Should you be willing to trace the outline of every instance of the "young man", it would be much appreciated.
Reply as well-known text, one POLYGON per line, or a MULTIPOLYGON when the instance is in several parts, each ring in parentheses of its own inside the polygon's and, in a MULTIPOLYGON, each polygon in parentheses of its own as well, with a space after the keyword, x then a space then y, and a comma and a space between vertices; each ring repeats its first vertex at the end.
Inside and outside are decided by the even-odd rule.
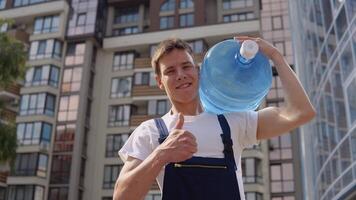
POLYGON ((239 112, 226 114, 222 117, 204 112, 201 106, 198 93, 199 70, 192 57, 192 50, 186 42, 176 38, 163 41, 158 47, 152 59, 152 66, 155 70, 157 83, 160 89, 165 90, 172 105, 171 111, 162 117, 165 126, 170 134, 166 138, 162 138, 162 132, 165 128, 158 129, 154 120, 145 121, 136 129, 123 147, 119 152, 120 156, 125 162, 117 181, 114 193, 114 200, 138 200, 144 198, 156 178, 163 194, 163 200, 170 199, 184 200, 215 199, 245 199, 243 188, 241 167, 241 153, 244 148, 256 144, 258 140, 271 138, 287 132, 311 120, 315 115, 315 111, 297 78, 292 70, 278 50, 263 39, 243 36, 234 38, 242 42, 246 40, 253 40, 258 43, 260 51, 273 61, 281 80, 285 95, 285 106, 279 108, 273 107, 268 107, 258 111, 239 112))

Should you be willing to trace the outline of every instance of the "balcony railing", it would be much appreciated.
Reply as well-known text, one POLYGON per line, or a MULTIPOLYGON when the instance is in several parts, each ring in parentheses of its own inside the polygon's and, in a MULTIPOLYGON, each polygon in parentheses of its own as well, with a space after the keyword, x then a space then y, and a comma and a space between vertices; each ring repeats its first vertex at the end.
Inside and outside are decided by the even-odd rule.
POLYGON ((165 95, 166 93, 162 90, 157 87, 157 86, 139 85, 134 85, 132 91, 132 96, 150 96, 161 95, 165 95))
POLYGON ((6 121, 15 121, 17 113, 11 110, 6 109, 2 109, 0 112, 0 119, 6 121))
POLYGON ((2 92, 6 92, 10 93, 14 95, 19 95, 21 86, 18 84, 14 84, 10 85, 4 88, 0 87, 0 96, 2 92))
POLYGON ((147 120, 159 117, 162 117, 158 115, 132 115, 130 121, 130 125, 133 126, 137 126, 141 124, 143 122, 147 120))
POLYGON ((6 183, 7 178, 9 174, 8 172, 0 172, 0 182, 2 183, 6 183))
POLYGON ((147 68, 151 68, 151 59, 149 58, 136 58, 134 62, 134 65, 136 69, 147 68))

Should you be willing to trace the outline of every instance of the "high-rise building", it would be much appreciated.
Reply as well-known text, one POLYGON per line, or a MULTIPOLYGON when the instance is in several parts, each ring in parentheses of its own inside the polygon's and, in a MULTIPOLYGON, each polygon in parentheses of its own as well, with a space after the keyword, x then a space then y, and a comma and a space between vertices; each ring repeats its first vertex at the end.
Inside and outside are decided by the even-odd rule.
MULTIPOLYGON (((247 35, 264 37, 280 49, 286 57, 289 63, 293 66, 293 59, 291 49, 287 0, 194 0, 69 0, 0 0, 0 18, 11 18, 15 22, 8 30, 25 36, 23 42, 28 45, 28 57, 26 77, 21 92, 17 121, 17 135, 19 144, 14 169, 6 180, 8 200, 22 199, 26 200, 39 199, 62 200, 70 199, 103 200, 112 199, 114 185, 123 163, 118 157, 117 153, 130 134, 142 121, 163 115, 170 109, 170 103, 164 91, 160 90, 155 83, 154 73, 150 65, 150 58, 157 44, 163 39, 174 36, 179 37, 189 42, 193 49, 196 61, 200 64, 207 49, 218 42, 239 35, 247 35)), ((268 141, 262 141, 261 144, 244 152, 241 160, 246 200, 289 200, 300 199, 301 189, 298 158, 298 147, 296 134, 288 134, 268 141)), ((278 75, 274 71, 273 86, 263 106, 279 106, 283 104, 283 94, 278 75)), ((153 185, 145 200, 160 200, 159 186, 153 185)))
POLYGON ((330 1, 314 0, 310 1, 300 0, 298 1, 290 1, 290 7, 296 63, 298 74, 318 113, 314 121, 301 129, 302 162, 304 199, 318 199, 322 200, 337 199, 356 199, 356 71, 356 0, 336 0, 330 1))

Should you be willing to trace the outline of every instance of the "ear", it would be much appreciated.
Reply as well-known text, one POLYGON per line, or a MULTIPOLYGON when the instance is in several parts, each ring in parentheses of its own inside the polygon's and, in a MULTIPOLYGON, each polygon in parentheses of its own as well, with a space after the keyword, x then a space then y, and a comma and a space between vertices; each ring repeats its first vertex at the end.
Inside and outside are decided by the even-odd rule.
POLYGON ((157 85, 161 90, 164 90, 164 87, 161 80, 161 76, 156 74, 155 77, 157 85))

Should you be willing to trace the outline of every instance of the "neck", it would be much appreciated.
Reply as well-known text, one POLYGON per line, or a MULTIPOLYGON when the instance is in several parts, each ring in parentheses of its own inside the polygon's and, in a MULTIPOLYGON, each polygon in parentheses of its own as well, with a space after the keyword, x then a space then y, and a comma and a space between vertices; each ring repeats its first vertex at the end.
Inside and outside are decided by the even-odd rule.
POLYGON ((194 100, 193 101, 188 103, 172 102, 172 106, 171 113, 174 114, 182 113, 184 115, 197 115, 204 111, 203 110, 203 109, 200 102, 199 98, 198 98, 194 100))

